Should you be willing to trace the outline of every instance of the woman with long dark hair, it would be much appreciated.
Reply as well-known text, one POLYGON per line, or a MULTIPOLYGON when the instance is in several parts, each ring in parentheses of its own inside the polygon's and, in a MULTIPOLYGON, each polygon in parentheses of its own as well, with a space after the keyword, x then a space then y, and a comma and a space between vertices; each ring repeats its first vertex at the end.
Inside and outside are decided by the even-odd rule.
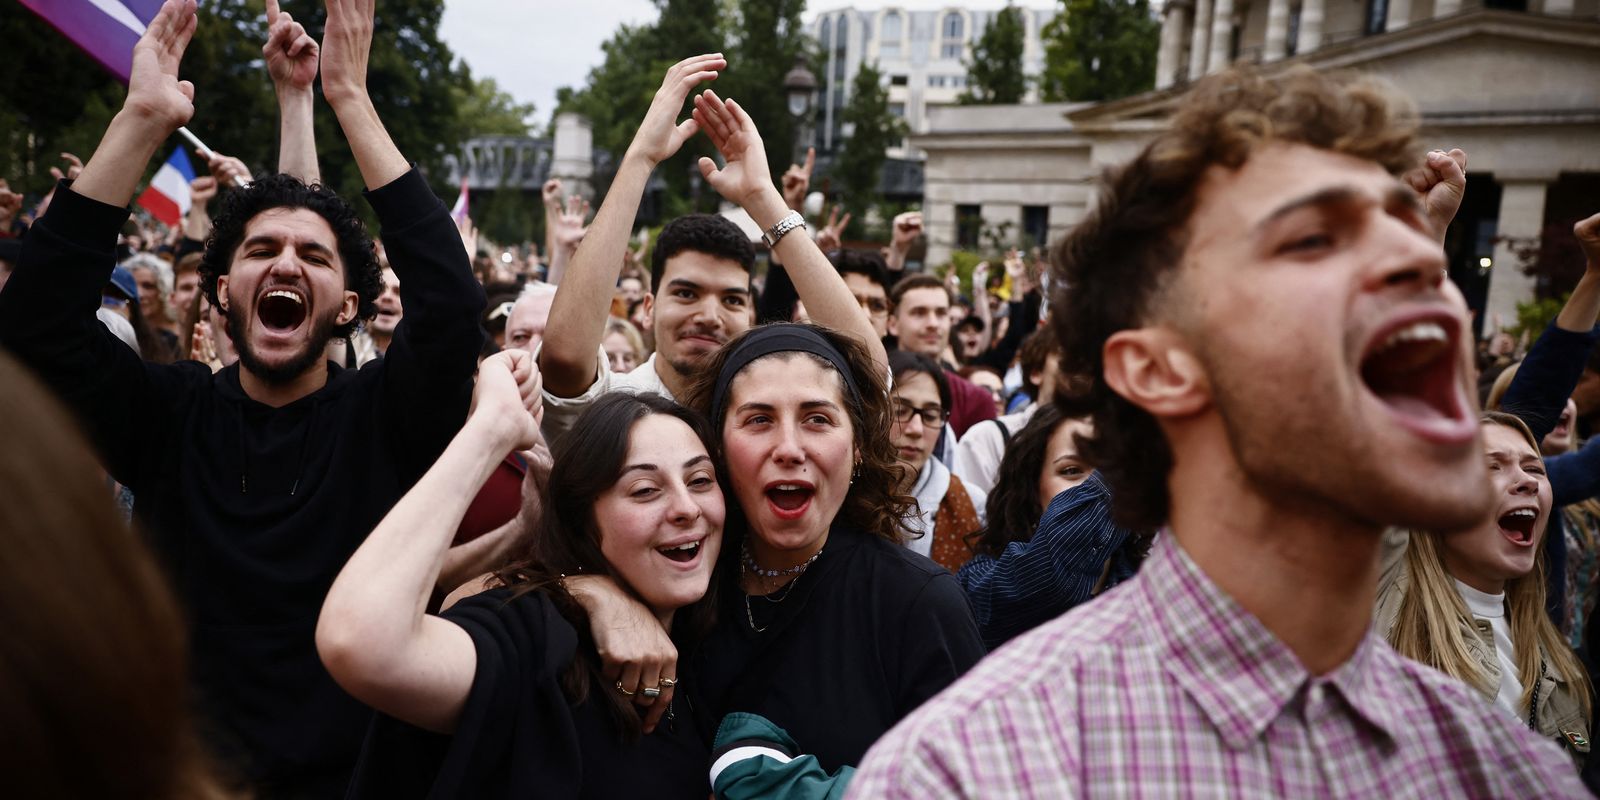
POLYGON ((334 582, 319 620, 316 643, 329 672, 349 693, 383 713, 369 736, 351 791, 358 797, 706 797, 706 747, 680 702, 653 728, 640 719, 634 700, 650 702, 688 675, 605 675, 585 614, 565 589, 574 576, 607 576, 683 646, 709 628, 711 572, 721 546, 724 506, 700 417, 660 397, 615 393, 596 402, 557 445, 547 483, 523 518, 538 521, 526 558, 498 572, 498 588, 463 600, 438 617, 423 613, 468 503, 507 450, 531 448, 540 438, 530 406, 538 402, 538 378, 530 356, 507 350, 486 360, 480 369, 473 413, 440 459, 373 532, 334 582))

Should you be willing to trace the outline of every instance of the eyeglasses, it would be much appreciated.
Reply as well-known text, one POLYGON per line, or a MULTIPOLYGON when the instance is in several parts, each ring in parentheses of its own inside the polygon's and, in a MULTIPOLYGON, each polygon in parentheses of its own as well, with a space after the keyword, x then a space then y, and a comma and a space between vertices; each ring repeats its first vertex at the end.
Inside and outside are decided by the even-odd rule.
POLYGON ((933 407, 917 408, 908 404, 895 402, 893 412, 896 422, 903 424, 909 423, 914 416, 920 416, 925 428, 936 429, 942 427, 948 418, 948 412, 941 408, 933 407))
POLYGON ((502 303, 487 315, 487 320, 492 322, 503 317, 508 317, 514 306, 514 302, 508 301, 502 303))
POLYGON ((860 306, 874 316, 879 316, 888 314, 888 305, 886 299, 875 297, 868 297, 860 295, 855 296, 860 306))

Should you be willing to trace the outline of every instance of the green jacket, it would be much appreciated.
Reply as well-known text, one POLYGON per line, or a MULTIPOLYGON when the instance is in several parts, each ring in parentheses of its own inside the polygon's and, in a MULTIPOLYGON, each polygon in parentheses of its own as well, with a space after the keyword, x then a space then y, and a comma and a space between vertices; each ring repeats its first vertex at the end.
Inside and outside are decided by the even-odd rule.
POLYGON ((855 768, 845 765, 832 777, 824 771, 815 756, 798 754, 799 747, 784 730, 765 718, 755 714, 735 712, 725 716, 719 727, 712 747, 710 776, 714 795, 722 800, 747 800, 753 798, 783 798, 787 800, 842 800, 855 768))

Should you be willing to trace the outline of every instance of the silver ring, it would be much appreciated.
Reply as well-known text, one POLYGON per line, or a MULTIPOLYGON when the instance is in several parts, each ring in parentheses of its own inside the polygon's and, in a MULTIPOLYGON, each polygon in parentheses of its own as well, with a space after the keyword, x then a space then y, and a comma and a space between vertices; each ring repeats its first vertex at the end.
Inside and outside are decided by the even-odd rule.
POLYGON ((649 699, 657 699, 662 693, 661 689, 656 687, 651 687, 640 690, 640 694, 649 699))

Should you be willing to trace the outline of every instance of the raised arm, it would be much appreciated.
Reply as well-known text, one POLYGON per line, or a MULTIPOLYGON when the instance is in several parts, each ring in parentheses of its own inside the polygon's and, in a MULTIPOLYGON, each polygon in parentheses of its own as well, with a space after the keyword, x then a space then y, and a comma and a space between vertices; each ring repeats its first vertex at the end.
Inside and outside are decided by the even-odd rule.
POLYGON ((602 206, 587 231, 561 281, 549 317, 562 323, 547 330, 539 359, 549 393, 558 397, 577 397, 592 385, 598 370, 598 352, 616 283, 626 255, 632 228, 647 181, 655 166, 673 155, 700 128, 693 119, 678 122, 677 117, 689 93, 702 81, 713 80, 727 63, 720 54, 706 54, 683 60, 669 69, 632 143, 625 153, 602 206))
POLYGON ((319 654, 334 679, 354 697, 380 711, 417 726, 440 732, 452 732, 471 688, 478 658, 469 634, 454 623, 424 613, 446 559, 450 543, 472 498, 508 450, 532 447, 538 440, 538 428, 532 411, 539 398, 539 376, 527 353, 510 349, 487 359, 480 368, 472 415, 435 464, 395 506, 349 560, 332 585, 319 618, 315 636, 319 654))
MULTIPOLYGON (((770 176, 760 135, 754 123, 734 100, 724 101, 709 89, 695 98, 694 117, 726 161, 720 170, 710 158, 700 158, 699 166, 703 176, 724 198, 741 206, 763 230, 768 230, 791 212, 770 176)), ((811 238, 796 230, 780 238, 773 250, 779 261, 784 265, 812 321, 854 336, 866 345, 880 367, 887 371, 887 355, 870 321, 837 271, 811 238)))
POLYGON ((289 13, 280 12, 278 0, 267 0, 266 7, 269 35, 262 51, 276 92, 280 118, 280 142, 278 170, 309 183, 320 182, 313 124, 313 85, 318 71, 319 45, 289 13))
POLYGON ((135 47, 127 95, 122 109, 116 114, 90 160, 71 187, 80 196, 116 207, 128 206, 147 165, 160 146, 193 115, 194 86, 188 81, 178 79, 179 64, 196 28, 195 0, 166 0, 135 47))
POLYGON ((327 0, 327 17, 322 45, 321 62, 324 95, 333 109, 348 142, 367 189, 376 190, 396 180, 411 170, 411 165, 400 152, 382 124, 367 90, 367 69, 373 34, 375 0, 327 0))
POLYGON ((1521 417, 1540 440, 1554 429, 1569 397, 1577 385, 1596 339, 1595 326, 1600 314, 1600 213, 1576 223, 1574 233, 1586 257, 1586 269, 1560 313, 1534 344, 1523 361, 1502 400, 1502 409, 1521 417))

